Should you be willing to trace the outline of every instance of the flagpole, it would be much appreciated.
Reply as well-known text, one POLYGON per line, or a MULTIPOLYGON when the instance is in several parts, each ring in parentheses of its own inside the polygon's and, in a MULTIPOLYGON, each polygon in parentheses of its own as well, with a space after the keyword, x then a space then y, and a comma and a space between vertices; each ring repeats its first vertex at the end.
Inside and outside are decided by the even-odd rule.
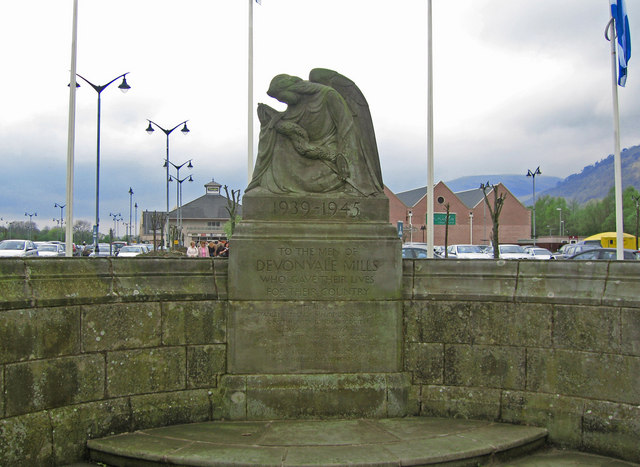
POLYGON ((247 184, 251 183, 253 168, 253 0, 248 0, 249 4, 248 33, 248 123, 248 139, 247 143, 248 157, 248 179, 247 184))
POLYGON ((67 164, 66 185, 66 208, 67 206, 66 218, 65 245, 66 249, 65 256, 69 257, 73 256, 73 200, 74 178, 74 156, 76 95, 76 69, 77 47, 77 30, 78 0, 73 0, 73 7, 72 33, 71 50, 70 88, 69 101, 68 130, 67 164))
POLYGON ((427 174, 428 181, 426 198, 427 206, 426 224, 427 226, 427 258, 434 258, 434 201, 433 197, 434 193, 434 157, 433 128, 433 75, 432 46, 432 0, 428 0, 428 12, 427 16, 428 26, 428 94, 427 98, 428 102, 427 123, 427 157, 428 161, 427 174))
POLYGON ((623 228, 623 209, 622 186, 622 178, 620 148, 620 130, 617 73, 617 69, 618 63, 616 53, 617 44, 616 39, 616 32, 615 19, 612 18, 609 24, 611 31, 610 41, 611 45, 612 86, 612 90, 614 129, 614 175, 615 197, 616 225, 616 252, 617 260, 624 260, 623 228))

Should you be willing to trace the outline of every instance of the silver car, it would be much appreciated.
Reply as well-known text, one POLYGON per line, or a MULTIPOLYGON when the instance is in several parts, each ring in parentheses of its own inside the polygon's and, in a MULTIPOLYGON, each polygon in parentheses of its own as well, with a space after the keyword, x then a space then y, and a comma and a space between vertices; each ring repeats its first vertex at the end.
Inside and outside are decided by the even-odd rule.
POLYGON ((38 256, 45 257, 50 257, 65 256, 65 250, 64 245, 60 244, 52 243, 39 243, 37 246, 38 256))
POLYGON ((38 256, 38 251, 36 246, 31 240, 3 240, 0 244, 0 257, 19 257, 38 256))

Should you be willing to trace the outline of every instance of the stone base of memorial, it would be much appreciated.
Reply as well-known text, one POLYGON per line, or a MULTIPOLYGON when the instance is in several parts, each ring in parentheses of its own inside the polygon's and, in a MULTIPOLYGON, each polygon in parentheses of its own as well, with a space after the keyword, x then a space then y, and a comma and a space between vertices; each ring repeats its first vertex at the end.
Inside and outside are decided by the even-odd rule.
POLYGON ((388 222, 388 201, 384 196, 364 198, 325 196, 302 197, 298 196, 253 195, 250 191, 243 199, 243 217, 232 237, 229 264, 229 342, 227 368, 229 376, 225 382, 229 417, 296 416, 305 413, 314 416, 400 416, 406 413, 406 401, 409 382, 402 372, 401 246, 396 231, 388 222))

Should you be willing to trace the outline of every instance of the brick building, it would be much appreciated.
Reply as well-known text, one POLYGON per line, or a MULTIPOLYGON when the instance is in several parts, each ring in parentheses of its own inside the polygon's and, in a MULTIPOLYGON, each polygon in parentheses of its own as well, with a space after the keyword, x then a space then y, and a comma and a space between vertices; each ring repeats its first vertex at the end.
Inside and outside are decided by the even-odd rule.
MULTIPOLYGON (((434 186, 434 245, 445 245, 445 231, 446 205, 449 204, 449 214, 448 245, 457 244, 483 244, 487 245, 491 244, 492 224, 491 217, 484 201, 483 193, 480 188, 454 193, 442 181, 434 186)), ((389 199, 390 213, 390 222, 395 225, 402 220, 404 229, 403 242, 426 242, 426 187, 419 188, 395 194, 385 186, 385 193, 389 199)), ((499 235, 501 243, 529 243, 531 236, 531 211, 527 208, 502 184, 497 184, 498 194, 505 193, 504 205, 499 220, 499 235)), ((489 203, 493 203, 493 192, 488 192, 489 203)))

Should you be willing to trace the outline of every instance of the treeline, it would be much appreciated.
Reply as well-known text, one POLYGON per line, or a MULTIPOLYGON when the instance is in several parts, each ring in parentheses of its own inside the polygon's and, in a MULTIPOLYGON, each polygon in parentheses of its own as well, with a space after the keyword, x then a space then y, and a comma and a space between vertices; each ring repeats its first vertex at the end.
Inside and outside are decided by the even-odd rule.
MULTIPOLYGON (((16 221, 9 223, 5 226, 0 227, 0 240, 11 238, 16 239, 30 239, 34 241, 65 241, 65 232, 66 228, 54 227, 46 227, 41 230, 37 228, 36 223, 31 221, 16 221)), ((92 226, 90 222, 82 220, 75 221, 73 229, 74 243, 79 244, 85 242, 89 244, 93 242, 92 226)))
MULTIPOLYGON (((535 208, 536 226, 536 236, 558 235, 562 233, 566 236, 571 235, 586 237, 603 232, 612 232, 616 230, 615 190, 613 186, 606 197, 600 200, 592 200, 582 205, 575 201, 568 201, 564 198, 558 197, 543 196, 536 200, 535 208)), ((629 234, 638 235, 637 229, 638 217, 638 201, 640 194, 633 186, 628 186, 623 193, 623 202, 624 232, 629 234)))

